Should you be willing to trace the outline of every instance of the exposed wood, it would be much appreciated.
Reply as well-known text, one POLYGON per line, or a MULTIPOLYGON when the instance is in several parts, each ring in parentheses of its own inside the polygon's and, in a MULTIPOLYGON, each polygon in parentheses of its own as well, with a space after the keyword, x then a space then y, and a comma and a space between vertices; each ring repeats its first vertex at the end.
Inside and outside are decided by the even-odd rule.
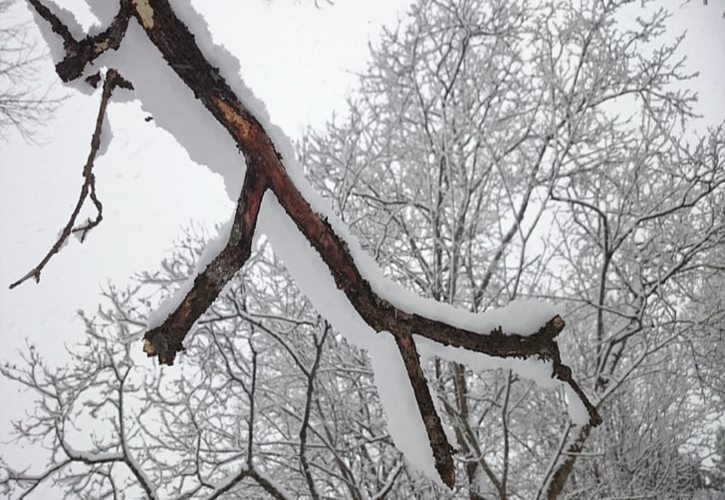
POLYGON ((225 247, 204 270, 196 276, 193 286, 179 306, 161 325, 146 332, 144 339, 144 351, 149 356, 158 356, 159 363, 172 365, 177 352, 183 350, 182 341, 192 325, 212 304, 227 283, 248 259, 251 253, 251 246, 262 198, 266 188, 265 177, 252 167, 248 169, 238 203, 228 243, 225 247))

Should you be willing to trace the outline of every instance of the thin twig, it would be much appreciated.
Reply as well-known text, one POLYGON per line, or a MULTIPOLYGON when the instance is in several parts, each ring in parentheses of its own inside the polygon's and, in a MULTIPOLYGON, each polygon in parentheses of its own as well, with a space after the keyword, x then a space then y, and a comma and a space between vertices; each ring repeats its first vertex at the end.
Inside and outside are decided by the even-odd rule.
POLYGON ((108 69, 103 88, 102 95, 93 135, 91 141, 91 148, 83 170, 84 181, 77 201, 73 211, 68 221, 62 230, 57 240, 42 260, 24 276, 10 285, 11 290, 31 278, 38 282, 42 271, 51 259, 63 246, 72 233, 77 232, 81 233, 80 239, 83 243, 88 232, 99 224, 102 219, 102 204, 96 195, 95 178, 93 171, 94 163, 101 145, 102 128, 105 119, 107 106, 114 89, 118 87, 132 89, 132 84, 126 80, 114 69, 108 69), (81 226, 74 228, 79 213, 89 195, 97 211, 97 215, 95 219, 89 221, 81 226))

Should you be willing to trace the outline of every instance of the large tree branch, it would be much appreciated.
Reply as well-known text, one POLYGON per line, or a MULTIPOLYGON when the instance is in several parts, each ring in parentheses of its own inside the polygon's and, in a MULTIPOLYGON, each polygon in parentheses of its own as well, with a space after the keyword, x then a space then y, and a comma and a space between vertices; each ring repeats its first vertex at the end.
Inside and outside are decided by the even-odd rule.
MULTIPOLYGON (((438 472, 445 483, 452 487, 456 478, 449 445, 433 403, 412 335, 420 335, 436 342, 499 357, 539 358, 553 362, 553 375, 571 386, 587 407, 592 425, 597 425, 602 419, 571 376, 571 370, 562 364, 555 338, 564 328, 564 321, 557 315, 536 332, 504 332, 499 328, 487 334, 462 329, 438 320, 402 311, 375 293, 360 271, 347 245, 324 218, 315 212, 289 176, 278 152, 264 127, 235 94, 216 68, 207 61, 186 25, 176 16, 168 0, 132 0, 132 4, 122 1, 119 16, 113 24, 120 23, 128 7, 169 65, 233 138, 245 158, 247 166, 246 178, 239 199, 229 241, 224 249, 195 279, 193 285, 174 312, 159 326, 146 333, 144 349, 148 355, 157 355, 160 363, 172 364, 186 334, 197 320, 212 303, 235 272, 241 268, 249 257, 261 201, 267 189, 271 190, 281 205, 330 270, 337 288, 342 291, 363 320, 376 332, 390 332, 395 339, 407 371, 433 452, 438 472)), ((79 51, 68 39, 67 31, 55 25, 58 18, 41 14, 65 40, 69 58, 74 57, 73 73, 58 67, 60 78, 82 73, 82 65, 93 60, 95 51, 79 51)), ((43 8, 37 0, 30 0, 37 10, 43 8)))

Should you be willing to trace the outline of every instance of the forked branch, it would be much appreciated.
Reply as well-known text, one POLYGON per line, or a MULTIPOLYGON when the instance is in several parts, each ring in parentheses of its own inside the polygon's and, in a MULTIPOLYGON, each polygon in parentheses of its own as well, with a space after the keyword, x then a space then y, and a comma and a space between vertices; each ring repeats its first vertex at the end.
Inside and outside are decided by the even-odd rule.
MULTIPOLYGON (((602 422, 598 412, 571 376, 571 370, 561 363, 556 337, 564 327, 564 321, 557 315, 535 332, 502 332, 500 328, 486 334, 462 329, 441 321, 403 311, 376 294, 361 273, 347 245, 324 218, 315 212, 288 175, 281 157, 266 130, 232 90, 216 68, 210 64, 201 52, 188 28, 175 14, 168 0, 135 0, 121 3, 121 9, 115 21, 116 31, 109 29, 106 33, 116 33, 128 15, 134 16, 165 60, 197 98, 230 134, 245 157, 247 168, 245 182, 239 197, 230 237, 226 247, 196 278, 180 304, 162 324, 145 333, 144 350, 149 356, 157 356, 161 364, 173 364, 177 352, 183 349, 182 341, 197 320, 217 297, 225 285, 248 260, 262 198, 268 191, 275 196, 288 215, 329 268, 337 288, 341 290, 360 316, 374 331, 392 333, 399 348, 426 429, 440 477, 451 488, 455 481, 455 472, 449 444, 434 406, 420 362, 413 335, 419 335, 439 343, 499 357, 538 358, 552 362, 554 376, 571 386, 588 409, 591 426, 602 422)), ((93 51, 82 52, 69 42, 69 58, 87 63, 93 60, 93 51)), ((41 14, 65 40, 67 29, 55 26, 57 18, 41 14)), ((42 8, 37 0, 29 0, 38 9, 42 8)), ((80 74, 77 70, 60 75, 80 74)), ((106 38, 116 42, 110 34, 106 38)))

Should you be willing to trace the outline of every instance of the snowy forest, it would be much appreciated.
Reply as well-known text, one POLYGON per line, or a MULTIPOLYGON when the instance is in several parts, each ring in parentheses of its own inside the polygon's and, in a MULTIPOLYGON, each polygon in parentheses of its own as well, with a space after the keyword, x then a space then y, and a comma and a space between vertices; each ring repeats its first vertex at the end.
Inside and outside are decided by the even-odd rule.
MULTIPOLYGON (((245 66, 214 38, 213 26, 189 0, 96 0, 86 2, 97 23, 85 29, 62 1, 0 0, 0 143, 13 134, 33 144, 38 129, 63 107, 66 93, 82 94, 96 109, 95 122, 72 127, 86 163, 56 162, 78 185, 54 240, 35 250, 29 269, 12 263, 8 294, 31 293, 52 279, 68 247, 92 245, 113 210, 95 168, 122 136, 108 119, 109 106, 140 106, 143 125, 160 129, 210 176, 220 176, 231 208, 225 224, 180 226, 162 263, 139 272, 123 287, 108 281, 99 294, 99 308, 79 312, 81 333, 58 359, 32 331, 21 353, 3 352, 0 376, 30 401, 0 446, 0 494, 7 498, 295 499, 725 499, 725 105, 711 111, 705 126, 696 111, 698 74, 687 66, 686 35, 668 29, 678 5, 653 0, 414 0, 400 18, 387 23, 345 105, 320 128, 308 128, 299 140, 290 141, 244 81, 245 66), (61 92, 36 89, 33 66, 51 57, 61 92), (15 25, 4 13, 24 8, 32 22, 15 25)), ((722 6, 693 2, 689 7, 722 16, 722 6)), ((129 235, 117 241, 119 260, 125 245, 144 245, 129 235)), ((334 3, 319 1, 316 9, 334 9, 334 3)))

